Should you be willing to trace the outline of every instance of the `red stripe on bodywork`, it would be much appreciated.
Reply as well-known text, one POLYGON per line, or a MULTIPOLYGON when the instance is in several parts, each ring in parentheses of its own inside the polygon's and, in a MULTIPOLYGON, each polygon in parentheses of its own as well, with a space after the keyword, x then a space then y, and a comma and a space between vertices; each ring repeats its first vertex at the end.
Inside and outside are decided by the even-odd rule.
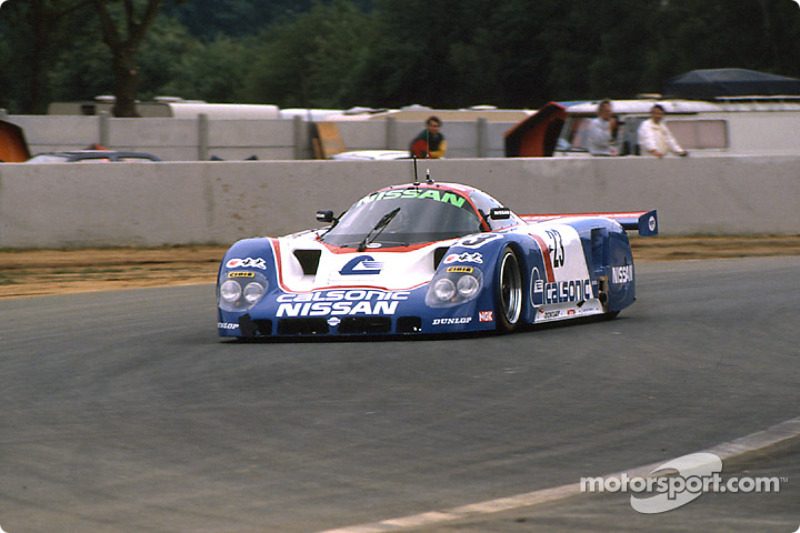
POLYGON ((545 265, 547 281, 549 283, 555 282, 551 258, 550 257, 550 250, 548 246, 545 242, 540 236, 533 234, 529 234, 537 243, 542 253, 543 261, 545 265))

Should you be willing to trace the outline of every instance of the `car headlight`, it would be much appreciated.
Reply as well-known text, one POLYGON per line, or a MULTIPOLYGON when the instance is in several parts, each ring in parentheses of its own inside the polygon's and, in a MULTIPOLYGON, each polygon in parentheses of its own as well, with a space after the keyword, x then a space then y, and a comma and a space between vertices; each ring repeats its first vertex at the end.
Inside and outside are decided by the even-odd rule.
POLYGON ((231 304, 239 300, 242 293, 241 285, 236 280, 227 280, 220 285, 220 299, 225 302, 231 304))
POLYGON ((449 278, 443 278, 436 281, 433 288, 434 295, 439 301, 446 302, 452 300, 456 293, 456 286, 449 278))
POLYGON ((265 291, 265 287, 261 284, 257 282, 249 282, 245 287, 243 291, 244 298, 250 305, 254 304, 260 300, 263 295, 265 291))
POLYGON ((476 277, 469 274, 465 274, 458 279, 456 286, 458 294, 465 299, 469 299, 476 295, 480 287, 480 283, 476 277))
POLYGON ((433 307, 447 307, 462 304, 477 298, 483 285, 482 273, 479 269, 469 266, 451 266, 438 273, 431 282, 425 300, 426 305, 433 307))
POLYGON ((234 311, 239 312, 248 310, 261 301, 267 292, 269 284, 265 276, 259 273, 234 271, 223 273, 224 279, 218 286, 218 303, 220 308, 226 311, 234 311))

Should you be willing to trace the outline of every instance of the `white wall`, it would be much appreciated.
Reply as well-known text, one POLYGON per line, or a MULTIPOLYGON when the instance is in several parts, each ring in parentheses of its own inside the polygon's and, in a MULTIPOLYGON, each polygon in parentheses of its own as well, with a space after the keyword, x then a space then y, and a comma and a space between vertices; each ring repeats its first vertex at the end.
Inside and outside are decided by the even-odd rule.
MULTIPOLYGON (((249 120, 208 119, 205 127, 200 119, 156 118, 142 118, 130 119, 105 116, 31 115, 13 115, 6 118, 23 128, 32 154, 50 151, 82 149, 96 142, 115 149, 150 152, 167 161, 189 161, 208 160, 212 155, 227 160, 243 160, 253 155, 262 160, 284 160, 311 159, 309 124, 299 119, 249 120)), ((348 121, 337 123, 343 141, 347 150, 378 149, 407 149, 411 141, 424 127, 423 122, 375 120, 348 121)), ((453 121, 445 123, 444 132, 448 140, 448 157, 502 157, 504 153, 504 133, 516 124, 512 122, 492 122, 483 126, 477 121, 453 121), (484 144, 479 147, 478 137, 481 128, 486 128, 484 144)))
MULTIPOLYGON (((115 164, 0 164, 0 248, 227 243, 252 235, 281 235, 314 226, 316 209, 344 210, 356 199, 376 188, 413 180, 412 166, 408 161, 357 162, 341 161, 258 161, 250 162, 214 162, 115 164)), ((719 157, 657 160, 647 158, 599 159, 544 158, 528 159, 471 159, 431 161, 419 164, 421 177, 429 167, 435 180, 468 183, 489 192, 519 213, 659 209, 663 234, 800 234, 800 156, 775 157, 719 157)))
POLYGON ((242 160, 253 155, 260 159, 275 160, 289 160, 310 157, 307 134, 298 135, 294 128, 307 127, 304 123, 297 124, 292 120, 209 120, 204 134, 199 119, 153 118, 111 118, 107 116, 51 116, 13 115, 8 120, 22 127, 32 154, 51 151, 83 149, 95 142, 114 149, 150 152, 167 161, 189 161, 206 160, 213 155, 229 160, 242 160), (201 153, 202 137, 205 133, 206 137, 203 153, 201 153))

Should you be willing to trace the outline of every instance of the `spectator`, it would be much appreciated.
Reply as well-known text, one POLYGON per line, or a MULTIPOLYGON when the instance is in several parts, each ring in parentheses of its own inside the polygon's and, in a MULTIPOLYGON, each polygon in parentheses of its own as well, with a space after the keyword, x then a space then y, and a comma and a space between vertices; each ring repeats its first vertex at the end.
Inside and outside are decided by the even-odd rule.
POLYGON ((656 104, 650 110, 650 118, 642 123, 638 130, 638 142, 643 154, 648 154, 660 158, 662 158, 670 152, 683 156, 689 155, 677 142, 666 125, 662 123, 665 112, 663 106, 656 104))
POLYGON ((413 139, 410 145, 410 154, 419 158, 440 158, 444 157, 447 147, 447 142, 444 136, 440 131, 442 122, 437 116, 430 116, 426 122, 426 129, 413 139))
POLYGON ((595 156, 615 156, 619 154, 619 150, 616 146, 618 123, 616 118, 613 114, 612 106, 610 100, 604 99, 598 104, 597 111, 598 116, 589 122, 588 133, 587 146, 590 153, 595 156))

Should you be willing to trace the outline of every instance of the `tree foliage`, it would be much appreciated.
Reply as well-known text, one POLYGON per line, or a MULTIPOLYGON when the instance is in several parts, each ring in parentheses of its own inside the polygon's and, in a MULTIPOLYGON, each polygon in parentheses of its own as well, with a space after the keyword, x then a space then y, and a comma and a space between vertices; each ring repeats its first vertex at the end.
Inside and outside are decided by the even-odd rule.
POLYGON ((121 117, 137 117, 136 102, 141 76, 138 61, 139 49, 156 18, 162 0, 123 0, 116 2, 109 0, 92 0, 92 4, 99 20, 103 42, 109 47, 111 54, 111 66, 113 77, 115 102, 113 108, 114 115, 121 117))
POLYGON ((33 112, 44 112, 51 95, 51 87, 47 79, 51 58, 68 45, 72 36, 70 28, 78 24, 80 12, 86 9, 90 0, 31 0, 27 2, 8 2, 0 12, 0 36, 5 49, 0 59, 0 70, 5 74, 0 78, 4 83, 0 88, 0 106, 18 107, 33 112))
POLYGON ((0 10, 0 104, 14 112, 42 112, 50 99, 82 100, 113 92, 122 75, 109 40, 132 52, 126 71, 136 70, 139 85, 134 94, 141 99, 164 94, 222 102, 264 102, 282 106, 347 107, 354 105, 397 106, 418 103, 445 108, 489 103, 504 107, 536 107, 549 100, 629 97, 641 92, 658 92, 667 78, 695 68, 743 67, 800 78, 800 8, 791 0, 607 0, 591 3, 580 0, 462 0, 458 2, 367 0, 229 0, 223 4, 215 0, 167 1, 159 17, 148 15, 156 0, 10 0, 0 10))
POLYGON ((271 26, 258 35, 255 48, 255 61, 245 74, 245 99, 249 101, 266 101, 279 102, 286 107, 303 106, 324 107, 342 105, 356 94, 355 75, 370 43, 376 40, 371 32, 370 18, 351 3, 344 0, 334 0, 329 3, 315 2, 309 11, 282 23, 271 26))

